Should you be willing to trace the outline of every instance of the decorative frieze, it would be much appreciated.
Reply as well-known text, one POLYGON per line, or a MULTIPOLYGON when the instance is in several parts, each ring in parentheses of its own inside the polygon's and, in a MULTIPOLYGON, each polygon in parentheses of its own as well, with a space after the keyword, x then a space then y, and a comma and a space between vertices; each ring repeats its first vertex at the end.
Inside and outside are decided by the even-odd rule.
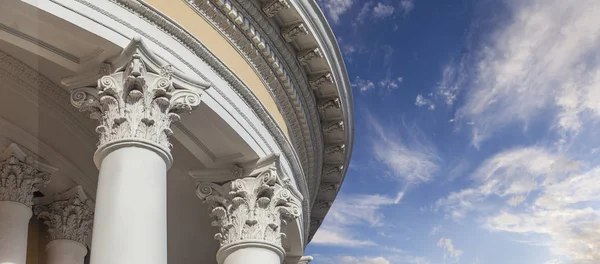
POLYGON ((343 131, 344 129, 344 124, 343 120, 339 120, 341 121, 336 121, 328 123, 323 126, 323 131, 325 135, 328 135, 335 132, 343 131))
POLYGON ((59 195, 53 203, 43 206, 36 206, 34 211, 38 218, 43 219, 48 228, 51 240, 62 239, 72 240, 85 245, 88 237, 91 233, 94 214, 94 203, 83 191, 82 186, 76 186, 68 191, 59 195))
POLYGON ((280 181, 275 167, 270 167, 254 177, 247 177, 222 184, 202 182, 197 185, 197 194, 199 198, 209 205, 209 213, 212 220, 211 224, 219 229, 215 237, 220 243, 221 247, 245 240, 260 240, 282 247, 282 239, 285 235, 281 230, 286 223, 300 216, 301 212, 301 202, 293 196, 289 189, 289 185, 280 181))
POLYGON ((141 55, 148 53, 139 39, 136 38, 112 68, 117 69, 114 73, 101 77, 97 82, 97 88, 87 87, 73 89, 71 96, 71 102, 78 110, 91 112, 90 117, 99 121, 100 125, 95 130, 100 134, 99 147, 123 140, 141 140, 155 144, 168 152, 171 146, 168 139, 173 133, 170 127, 172 123, 180 120, 179 113, 188 112, 200 104, 200 94, 187 89, 175 89, 173 82, 174 77, 172 68, 167 65, 160 65, 141 55), (152 69, 149 65, 153 65, 152 69))
POLYGON ((331 73, 327 72, 329 73, 322 74, 317 76, 310 79, 309 82, 310 85, 313 90, 319 90, 323 85, 332 84, 333 84, 334 81, 332 77, 331 73))
POLYGON ((316 48, 310 49, 299 52, 298 59, 301 65, 306 65, 311 61, 315 59, 322 58, 323 58, 323 55, 319 47, 316 48))
POLYGON ((326 165, 323 167, 323 171, 322 175, 323 179, 329 179, 333 178, 337 179, 342 174, 344 167, 343 165, 333 165, 329 164, 331 165, 326 165))
POLYGON ((281 10, 290 8, 290 5, 287 0, 267 0, 262 7, 262 9, 264 12, 268 17, 272 17, 276 15, 281 10))
POLYGON ((32 157, 27 155, 19 146, 13 143, 4 151, 0 157, 0 201, 12 201, 24 204, 30 207, 33 205, 33 195, 39 185, 47 184, 49 182, 51 173, 58 170, 48 165, 43 164, 37 161, 32 157))
POLYGON ((287 42, 291 42, 297 38, 298 37, 304 35, 308 35, 308 30, 302 21, 301 23, 297 23, 289 26, 283 29, 282 31, 282 35, 287 42))

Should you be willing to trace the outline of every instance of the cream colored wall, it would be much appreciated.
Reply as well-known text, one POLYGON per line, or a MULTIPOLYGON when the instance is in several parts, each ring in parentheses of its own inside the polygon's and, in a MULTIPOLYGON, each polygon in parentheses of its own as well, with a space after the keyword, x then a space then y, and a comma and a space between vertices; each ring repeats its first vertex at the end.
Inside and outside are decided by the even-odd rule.
POLYGON ((276 104, 274 99, 269 93, 267 88, 260 78, 250 65, 224 37, 205 20, 181 0, 144 0, 149 4, 182 26, 199 40, 214 54, 232 70, 253 92, 259 100, 272 115, 287 137, 289 138, 288 130, 284 119, 276 104))

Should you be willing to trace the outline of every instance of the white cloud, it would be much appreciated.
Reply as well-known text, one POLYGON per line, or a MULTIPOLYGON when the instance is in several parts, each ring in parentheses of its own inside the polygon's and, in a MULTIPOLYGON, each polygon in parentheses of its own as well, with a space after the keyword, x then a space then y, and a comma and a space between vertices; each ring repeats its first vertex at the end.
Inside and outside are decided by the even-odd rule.
POLYGON ((447 238, 442 238, 438 241, 437 246, 443 248, 444 250, 444 261, 448 258, 450 258, 458 262, 460 258, 463 254, 464 253, 462 250, 456 249, 455 248, 451 239, 447 238))
POLYGON ((555 256, 571 260, 564 263, 592 264, 600 262, 600 191, 600 166, 585 171, 581 171, 585 166, 580 162, 573 161, 560 154, 536 147, 509 150, 498 154, 484 162, 472 175, 476 186, 453 193, 436 203, 436 208, 443 208, 448 215, 458 219, 470 213, 477 213, 484 223, 484 227, 493 231, 500 231, 526 235, 538 245, 547 246, 555 256), (497 199, 504 200, 504 203, 494 203, 497 199))
POLYGON ((525 147, 507 150, 499 153, 483 162, 470 177, 477 186, 452 193, 448 196, 436 202, 435 210, 442 208, 451 217, 455 219, 463 218, 468 213, 476 208, 475 204, 491 196, 505 198, 507 203, 516 206, 524 202, 531 192, 542 189, 554 184, 566 174, 579 168, 580 164, 560 154, 537 147, 525 147))
POLYGON ((379 2, 373 9, 373 16, 376 18, 383 18, 391 16, 394 12, 394 7, 390 5, 387 5, 383 3, 379 2))
POLYGON ((379 82, 379 84, 381 88, 391 90, 398 89, 400 85, 403 81, 403 77, 398 77, 395 79, 385 79, 379 82))
POLYGON ((474 75, 469 82, 473 84, 466 97, 466 103, 459 109, 459 114, 469 120, 475 121, 472 140, 475 146, 492 135, 497 130, 515 121, 520 121, 526 126, 531 120, 543 114, 553 116, 558 130, 577 133, 582 126, 582 118, 600 118, 600 32, 600 17, 596 14, 600 6, 600 1, 594 0, 568 1, 558 0, 529 0, 525 1, 507 1, 509 10, 513 13, 509 21, 491 34, 488 43, 476 51, 476 60, 472 62, 474 75))
POLYGON ((395 79, 386 79, 379 81, 377 86, 375 84, 373 81, 367 79, 363 79, 359 76, 357 76, 351 86, 358 88, 360 92, 364 93, 373 90, 378 87, 385 91, 389 91, 393 90, 398 89, 403 81, 403 77, 398 77, 395 79))
POLYGON ((338 262, 336 263, 353 264, 390 264, 390 261, 383 257, 362 257, 346 256, 342 256, 338 258, 338 262))
POLYGON ((456 100, 459 93, 466 80, 466 74, 465 70, 466 57, 463 57, 460 63, 456 63, 452 62, 448 63, 443 69, 442 74, 442 79, 438 85, 436 89, 436 95, 443 97, 447 105, 453 105, 456 100))
POLYGON ((426 106, 430 110, 435 110, 435 105, 432 100, 429 99, 420 94, 418 94, 416 98, 415 105, 419 106, 417 107, 426 106))
POLYGON ((384 127, 376 120, 370 116, 367 118, 376 135, 373 144, 373 150, 375 158, 389 169, 391 170, 394 178, 407 183, 414 184, 431 181, 433 174, 439 170, 437 151, 434 146, 420 134, 418 127, 409 127, 402 123, 403 127, 384 127), (408 133, 404 138, 398 133, 397 129, 402 129, 403 132, 408 133))
POLYGON ((350 230, 341 228, 336 228, 329 226, 325 226, 320 228, 312 239, 311 243, 315 244, 324 245, 346 247, 353 247, 372 246, 376 244, 372 242, 365 240, 359 240, 352 237, 349 233, 350 230))
POLYGON ((352 84, 352 86, 357 88, 361 91, 359 92, 366 92, 374 89, 375 88, 375 84, 372 81, 368 80, 364 80, 357 76, 352 84))
POLYGON ((343 14, 350 9, 354 2, 354 0, 317 0, 317 1, 325 11, 328 15, 331 20, 335 23, 339 23, 340 17, 343 14))
POLYGON ((430 236, 432 236, 436 234, 440 231, 441 227, 441 225, 436 226, 432 227, 432 229, 430 233, 430 236))
POLYGON ((413 0, 402 0, 399 2, 400 10, 402 10, 404 12, 404 16, 405 15, 412 11, 414 8, 415 7, 414 2, 413 0))
POLYGON ((376 194, 366 195, 362 194, 354 195, 341 195, 336 200, 328 214, 325 223, 316 233, 311 243, 325 245, 348 247, 371 246, 376 244, 371 241, 358 239, 354 237, 353 227, 366 226, 374 227, 383 225, 384 215, 380 212, 383 207, 391 205, 398 204, 402 198, 404 192, 399 192, 396 197, 388 197, 376 194))

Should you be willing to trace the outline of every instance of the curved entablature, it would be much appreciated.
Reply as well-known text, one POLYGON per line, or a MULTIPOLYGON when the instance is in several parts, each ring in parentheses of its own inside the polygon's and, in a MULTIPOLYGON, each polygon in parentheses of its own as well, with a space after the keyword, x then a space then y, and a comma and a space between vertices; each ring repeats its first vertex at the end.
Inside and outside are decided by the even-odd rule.
MULTIPOLYGON (((305 171, 310 194, 311 212, 310 237, 314 234, 325 216, 336 195, 345 174, 352 150, 353 130, 353 113, 351 88, 340 51, 333 34, 324 16, 314 1, 275 0, 257 1, 225 0, 182 0, 198 14, 213 25, 249 62, 266 83, 283 114, 290 132, 290 136, 305 171)), ((147 1, 151 7, 169 16, 176 21, 181 18, 158 1, 147 1)), ((126 5, 130 1, 112 0, 126 5)))

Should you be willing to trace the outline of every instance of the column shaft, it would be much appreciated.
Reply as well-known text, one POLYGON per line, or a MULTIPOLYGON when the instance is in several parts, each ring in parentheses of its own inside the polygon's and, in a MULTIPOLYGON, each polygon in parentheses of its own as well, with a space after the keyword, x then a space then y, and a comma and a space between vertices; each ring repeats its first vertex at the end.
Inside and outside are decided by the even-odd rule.
POLYGON ((0 264, 26 264, 28 226, 32 213, 31 209, 27 206, 21 203, 9 201, 0 201, 0 264))
POLYGON ((47 244, 46 248, 47 258, 47 264, 83 264, 85 257, 87 253, 87 248, 82 244, 78 242, 72 240, 62 239, 57 239, 59 240, 54 240, 47 244))
POLYGON ((132 146, 117 149, 109 153, 103 160, 101 164, 96 200, 96 205, 92 240, 91 259, 91 264, 129 264, 133 263, 156 264, 167 264, 167 258, 166 174, 168 168, 163 158, 154 151, 145 148, 132 146))

